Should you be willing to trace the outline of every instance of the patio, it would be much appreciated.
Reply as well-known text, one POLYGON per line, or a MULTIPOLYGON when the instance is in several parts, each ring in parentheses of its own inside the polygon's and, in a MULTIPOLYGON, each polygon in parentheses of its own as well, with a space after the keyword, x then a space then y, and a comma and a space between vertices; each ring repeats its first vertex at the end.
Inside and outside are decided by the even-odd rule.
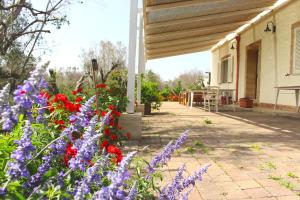
POLYGON ((141 149, 146 145, 150 145, 149 152, 140 153, 147 159, 149 159, 172 139, 176 138, 179 134, 186 130, 190 130, 189 139, 181 150, 172 159, 163 172, 164 177, 164 181, 171 180, 175 175, 175 170, 185 162, 189 174, 198 168, 206 163, 210 163, 211 165, 201 184, 197 184, 197 188, 191 193, 190 198, 195 200, 204 199, 218 200, 219 199, 260 199, 271 200, 275 199, 284 200, 300 199, 300 164, 300 152, 299 148, 300 144, 300 126, 299 119, 267 115, 261 113, 251 112, 231 112, 209 113, 197 108, 190 109, 175 102, 164 102, 159 112, 155 112, 152 116, 143 117, 143 136, 141 142, 137 142, 130 147, 141 149))

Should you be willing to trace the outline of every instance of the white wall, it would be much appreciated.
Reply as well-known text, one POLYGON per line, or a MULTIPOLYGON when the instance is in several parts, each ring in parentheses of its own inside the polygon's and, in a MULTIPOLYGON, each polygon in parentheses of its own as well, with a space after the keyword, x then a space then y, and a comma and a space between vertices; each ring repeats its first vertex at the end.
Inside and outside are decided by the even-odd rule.
MULTIPOLYGON (((253 25, 247 30, 240 34, 241 39, 240 44, 240 58, 239 81, 239 98, 244 97, 245 93, 246 60, 246 50, 247 46, 260 40, 261 42, 261 62, 259 103, 267 103, 271 104, 275 102, 275 86, 291 86, 300 85, 300 75, 293 75, 286 77, 285 74, 290 73, 291 45, 291 35, 292 25, 300 20, 300 0, 297 0, 279 9, 266 18, 253 25), (276 33, 274 34, 270 32, 264 32, 266 25, 269 21, 275 22, 277 29, 276 33)), ((235 61, 233 83, 228 85, 226 84, 218 84, 218 72, 219 68, 218 63, 222 57, 230 53, 236 57, 236 52, 230 50, 231 42, 227 42, 222 46, 212 52, 213 58, 212 78, 212 82, 214 85, 218 85, 222 88, 235 88, 236 76, 236 63, 235 61)), ((293 91, 283 91, 279 97, 279 104, 295 106, 295 96, 293 91)))

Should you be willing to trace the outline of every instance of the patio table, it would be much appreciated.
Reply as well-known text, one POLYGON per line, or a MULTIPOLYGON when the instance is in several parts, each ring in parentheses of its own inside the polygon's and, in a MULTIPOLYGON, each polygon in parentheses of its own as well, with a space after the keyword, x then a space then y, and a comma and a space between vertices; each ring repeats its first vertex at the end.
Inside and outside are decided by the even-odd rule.
MULTIPOLYGON (((194 96, 199 95, 203 95, 205 94, 207 89, 202 89, 204 90, 190 90, 188 93, 188 102, 187 106, 190 106, 191 109, 193 106, 194 96)), ((230 94, 236 90, 234 89, 219 89, 219 94, 225 94, 226 98, 226 102, 228 105, 229 101, 229 98, 230 94)))
POLYGON ((275 101, 274 110, 275 111, 277 106, 280 90, 294 90, 295 92, 296 108, 296 112, 298 112, 299 108, 299 94, 300 86, 281 86, 279 87, 275 87, 276 91, 276 97, 275 101))

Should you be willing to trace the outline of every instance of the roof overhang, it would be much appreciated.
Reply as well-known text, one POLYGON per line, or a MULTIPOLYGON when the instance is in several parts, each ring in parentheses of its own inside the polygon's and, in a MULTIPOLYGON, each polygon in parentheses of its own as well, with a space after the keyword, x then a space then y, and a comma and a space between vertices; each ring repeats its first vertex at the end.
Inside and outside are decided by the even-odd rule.
POLYGON ((209 50, 216 44, 229 34, 250 21, 258 15, 263 12, 270 9, 277 0, 144 0, 144 28, 145 54, 147 60, 203 51, 209 50))

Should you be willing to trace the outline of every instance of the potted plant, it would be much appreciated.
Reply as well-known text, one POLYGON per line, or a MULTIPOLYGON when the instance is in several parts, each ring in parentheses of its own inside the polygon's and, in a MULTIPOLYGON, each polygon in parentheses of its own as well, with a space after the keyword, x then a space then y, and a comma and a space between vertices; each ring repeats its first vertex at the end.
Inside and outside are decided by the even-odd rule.
POLYGON ((142 104, 144 104, 144 114, 147 115, 151 114, 151 108, 156 109, 158 110, 161 104, 160 91, 159 93, 158 85, 157 83, 149 81, 143 81, 142 84, 141 92, 141 96, 142 104))
POLYGON ((248 97, 243 97, 245 98, 240 98, 239 102, 240 106, 240 107, 247 108, 252 108, 253 106, 253 100, 252 99, 248 97))

